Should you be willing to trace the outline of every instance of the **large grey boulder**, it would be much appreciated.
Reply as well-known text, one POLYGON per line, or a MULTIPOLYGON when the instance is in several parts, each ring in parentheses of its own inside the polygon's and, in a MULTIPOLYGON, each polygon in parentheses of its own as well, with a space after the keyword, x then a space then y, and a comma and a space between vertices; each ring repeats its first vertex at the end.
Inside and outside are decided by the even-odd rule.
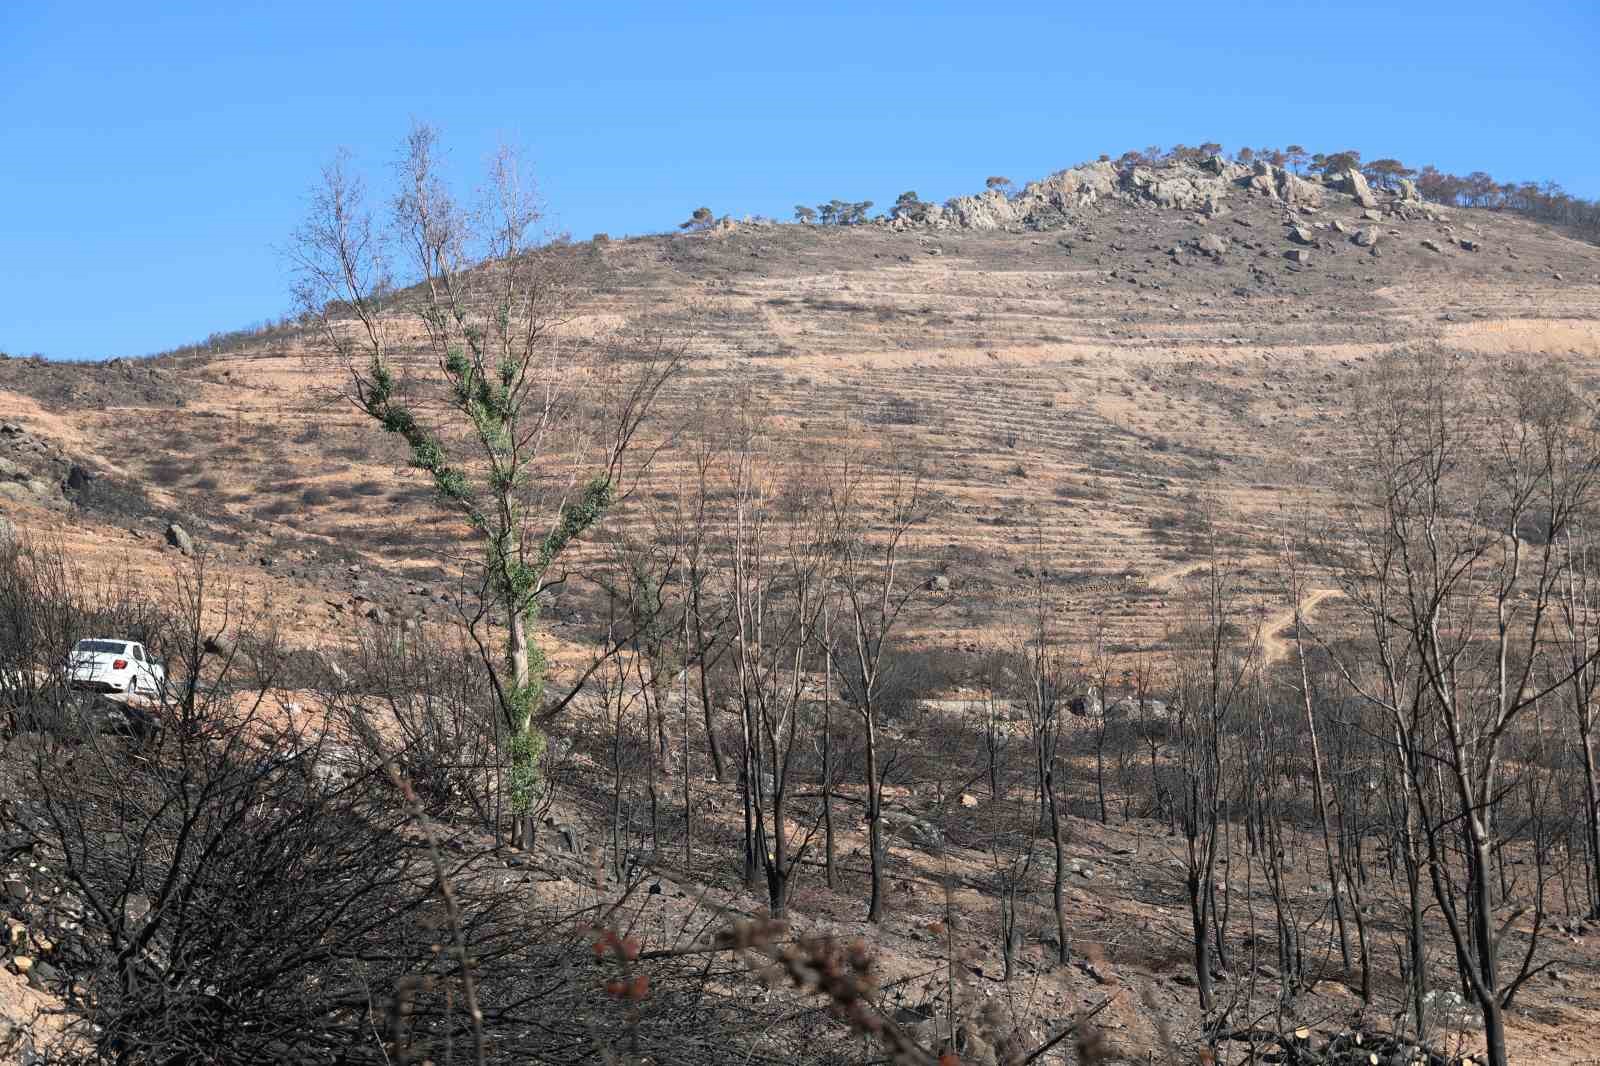
POLYGON ((174 521, 166 527, 165 536, 168 544, 176 548, 185 556, 191 556, 194 552, 194 544, 192 539, 185 529, 174 521))
POLYGON ((1378 200, 1371 190, 1364 176, 1358 170, 1350 169, 1344 173, 1341 180, 1344 191, 1348 192, 1362 208, 1375 208, 1378 204, 1378 200))
POLYGON ((1092 717, 1102 715, 1104 708, 1098 689, 1092 687, 1084 692, 1070 697, 1067 704, 1070 713, 1074 715, 1092 717))
POLYGON ((1274 199, 1279 199, 1278 186, 1278 168, 1262 160, 1257 160, 1254 165, 1253 171, 1246 183, 1246 187, 1254 193, 1274 199))
POLYGON ((1321 185, 1302 178, 1286 170, 1281 170, 1278 177, 1278 197, 1286 203, 1300 206, 1319 207, 1323 205, 1324 199, 1323 189, 1321 185))
POLYGON ((1251 171, 1244 172, 1242 168, 1237 168, 1242 172, 1239 179, 1250 192, 1292 205, 1306 207, 1321 207, 1324 201, 1324 193, 1321 184, 1299 177, 1286 169, 1277 167, 1263 160, 1257 160, 1251 171))
POLYGON ((935 824, 924 819, 917 819, 904 824, 904 837, 915 846, 924 850, 936 850, 944 844, 942 832, 935 824))

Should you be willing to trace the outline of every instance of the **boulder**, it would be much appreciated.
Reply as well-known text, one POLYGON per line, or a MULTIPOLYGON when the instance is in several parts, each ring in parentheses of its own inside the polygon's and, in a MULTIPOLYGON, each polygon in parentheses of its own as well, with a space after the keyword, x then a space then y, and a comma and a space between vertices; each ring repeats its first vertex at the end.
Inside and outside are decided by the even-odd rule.
POLYGON ((1376 245, 1380 237, 1380 232, 1377 227, 1368 226, 1356 231, 1352 239, 1355 244, 1362 247, 1372 247, 1376 245))
POLYGON ((1310 228, 1303 226, 1296 226, 1291 228, 1288 235, 1290 240, 1302 245, 1310 246, 1316 243, 1315 233, 1310 228))
POLYGON ((943 846, 943 838, 942 833, 936 825, 924 819, 917 819, 905 824, 904 833, 907 840, 915 846, 925 850, 935 850, 943 846))
POLYGON ((1421 203, 1423 199, 1414 181, 1402 178, 1399 182, 1399 188, 1398 199, 1403 202, 1414 203, 1421 203))
POLYGON ((1207 233, 1198 238, 1194 245, 1197 251, 1214 259, 1219 259, 1227 252, 1228 242, 1222 236, 1212 233, 1207 233))
POLYGON ((1259 159, 1250 172, 1237 167, 1240 182, 1253 193, 1300 207, 1315 208, 1322 206, 1325 195, 1320 184, 1306 179, 1259 159))
POLYGON ((1321 207, 1324 201, 1323 189, 1320 185, 1302 178, 1286 170, 1281 170, 1278 176, 1278 197, 1286 203, 1312 207, 1321 207))
POLYGON ((948 592, 951 587, 950 579, 944 575, 937 575, 928 580, 927 586, 930 591, 943 592, 948 592))
POLYGON ((1279 198, 1278 185, 1278 169, 1265 161, 1258 160, 1254 165, 1253 171, 1245 183, 1247 188, 1254 193, 1275 199, 1279 198))
POLYGON ((1000 190, 991 189, 974 196, 960 197, 950 200, 946 206, 947 212, 954 216, 955 223, 962 228, 980 230, 1000 229, 1021 219, 1015 205, 1000 190))
POLYGON ((88 487, 95 476, 79 464, 71 464, 66 481, 66 487, 71 491, 80 492, 88 487))
POLYGON ((1343 189, 1353 197, 1359 205, 1365 208, 1377 208, 1378 201, 1364 177, 1359 170, 1349 169, 1342 175, 1341 182, 1343 189))
POLYGON ((1479 242, 1469 239, 1463 238, 1458 241, 1460 247, 1465 251, 1474 252, 1480 251, 1482 246, 1479 242))
POLYGON ((1426 238, 1420 241, 1422 248, 1438 253, 1443 253, 1443 248, 1434 240, 1426 238))
POLYGON ((165 535, 168 544, 176 548, 185 556, 192 556, 195 549, 193 540, 185 529, 179 523, 174 522, 167 525, 165 535))
POLYGON ((58 980, 60 974, 49 962, 41 960, 36 960, 28 974, 28 985, 38 991, 48 990, 49 986, 58 980))
POLYGON ((1301 266, 1309 265, 1311 258, 1309 250, 1302 248, 1294 248, 1285 253, 1285 258, 1291 262, 1301 266))
POLYGON ((564 851, 570 853, 576 853, 579 849, 580 838, 577 829, 569 823, 557 822, 548 817, 544 819, 544 826, 551 831, 558 846, 564 851))
POLYGON ((1347 234, 1351 232, 1350 227, 1344 221, 1337 219, 1333 219, 1329 224, 1334 231, 1341 234, 1347 234))

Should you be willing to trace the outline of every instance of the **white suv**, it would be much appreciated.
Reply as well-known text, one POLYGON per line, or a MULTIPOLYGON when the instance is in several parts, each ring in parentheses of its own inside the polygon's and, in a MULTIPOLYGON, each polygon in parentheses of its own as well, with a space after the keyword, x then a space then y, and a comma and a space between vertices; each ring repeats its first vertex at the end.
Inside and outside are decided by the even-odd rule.
POLYGON ((165 687, 165 668, 149 655, 142 644, 122 640, 87 639, 79 641, 69 659, 68 676, 72 687, 98 691, 150 696, 158 696, 165 687))

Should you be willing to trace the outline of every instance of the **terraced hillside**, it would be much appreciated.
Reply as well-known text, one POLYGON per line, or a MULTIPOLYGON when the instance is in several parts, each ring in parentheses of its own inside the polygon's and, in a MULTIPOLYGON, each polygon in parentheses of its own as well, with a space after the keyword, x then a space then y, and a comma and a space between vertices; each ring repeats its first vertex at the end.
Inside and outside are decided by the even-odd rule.
MULTIPOLYGON (((1052 231, 737 224, 704 233, 587 243, 562 249, 591 279, 573 331, 645 318, 692 337, 692 360, 668 388, 654 432, 676 433, 741 389, 758 395, 771 413, 770 445, 806 464, 840 443, 918 463, 941 508, 914 536, 915 572, 947 577, 950 590, 928 598, 915 623, 930 646, 976 647, 1044 571, 1060 615, 1080 638, 1103 623, 1114 646, 1128 652, 1159 647, 1168 627, 1165 577, 1192 565, 1197 512, 1214 512, 1235 548, 1257 563, 1263 612, 1274 609, 1273 545, 1286 520, 1327 503, 1352 440, 1349 398, 1367 360, 1388 345, 1431 340, 1489 356, 1520 351, 1570 355, 1591 375, 1600 355, 1600 250, 1505 213, 1372 211, 1331 190, 1320 208, 1296 207, 1270 197, 1234 197, 1217 217, 1117 198, 1092 204, 1052 231), (1375 247, 1355 242, 1362 228, 1378 230, 1375 247)), ((62 540, 92 566, 110 554, 130 580, 160 581, 170 558, 160 530, 177 517, 209 544, 244 600, 306 637, 377 607, 388 617, 447 613, 451 547, 460 532, 394 450, 341 399, 342 369, 318 354, 309 334, 287 330, 219 354, 77 366, 0 362, 0 404, 12 429, 0 439, 0 500, 14 523, 62 540), (89 478, 67 486, 74 465, 89 478)), ((684 481, 686 457, 668 449, 618 520, 637 526, 684 481)), ((581 594, 551 612, 555 624, 585 617, 581 594)))

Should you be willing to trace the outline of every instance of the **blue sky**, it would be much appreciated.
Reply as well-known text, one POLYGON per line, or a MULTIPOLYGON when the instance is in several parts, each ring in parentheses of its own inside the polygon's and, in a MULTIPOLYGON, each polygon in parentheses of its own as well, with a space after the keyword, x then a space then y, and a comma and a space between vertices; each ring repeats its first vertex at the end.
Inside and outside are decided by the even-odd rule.
POLYGON ((378 172, 415 116, 440 126, 464 182, 499 141, 521 144, 535 163, 552 224, 578 238, 670 229, 702 203, 719 213, 789 216, 795 202, 872 199, 883 207, 908 188, 931 200, 976 190, 995 172, 1023 181, 1103 153, 1173 142, 1346 148, 1459 171, 1483 168, 1503 180, 1554 179, 1581 196, 1600 197, 1600 9, 1593 0, 1428 3, 1181 2, 950 4, 890 5, 463 3, 0 4, 0 350, 77 359, 146 353, 282 314, 290 305, 279 247, 303 215, 305 194, 319 167, 341 145, 378 172))

